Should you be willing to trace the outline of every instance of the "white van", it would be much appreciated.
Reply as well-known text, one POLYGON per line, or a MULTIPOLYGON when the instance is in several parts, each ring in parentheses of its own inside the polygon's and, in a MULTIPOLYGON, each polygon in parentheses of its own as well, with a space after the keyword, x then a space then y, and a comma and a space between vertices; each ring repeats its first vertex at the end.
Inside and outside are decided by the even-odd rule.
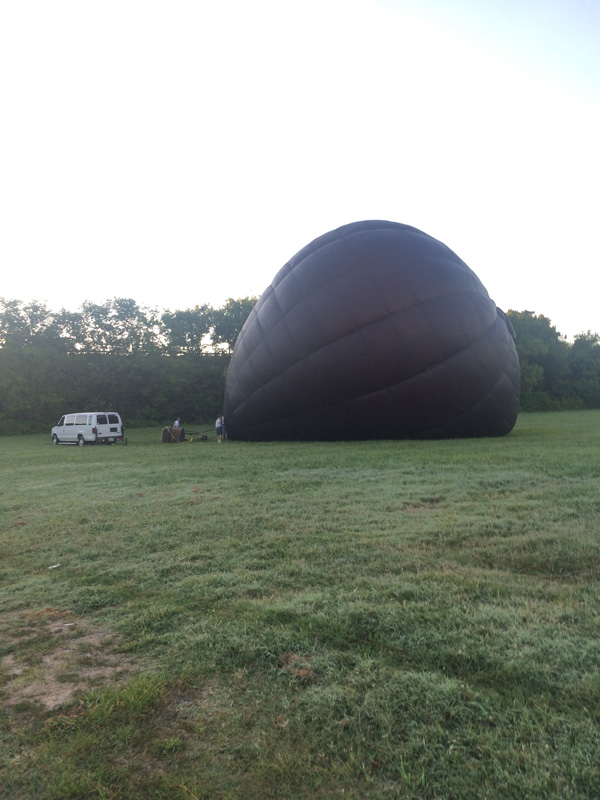
POLYGON ((68 414, 62 417, 56 425, 51 429, 52 444, 76 444, 80 446, 96 443, 113 443, 117 441, 124 441, 124 427, 120 415, 114 412, 86 412, 84 413, 68 414))

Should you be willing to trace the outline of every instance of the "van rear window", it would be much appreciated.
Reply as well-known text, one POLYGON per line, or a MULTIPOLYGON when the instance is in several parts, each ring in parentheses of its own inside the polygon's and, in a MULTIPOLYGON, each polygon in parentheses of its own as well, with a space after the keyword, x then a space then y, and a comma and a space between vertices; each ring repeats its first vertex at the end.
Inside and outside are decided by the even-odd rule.
POLYGON ((108 417, 109 424, 119 424, 119 420, 118 415, 114 414, 109 414, 108 417))
POLYGON ((98 414, 97 417, 97 424, 100 425, 104 425, 108 424, 107 421, 107 416, 104 414, 98 414))

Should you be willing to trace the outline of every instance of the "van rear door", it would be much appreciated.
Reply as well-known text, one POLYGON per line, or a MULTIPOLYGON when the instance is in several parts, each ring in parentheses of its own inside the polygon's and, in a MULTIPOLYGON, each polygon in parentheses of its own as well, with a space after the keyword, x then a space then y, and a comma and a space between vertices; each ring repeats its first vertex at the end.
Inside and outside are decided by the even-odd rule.
POLYGON ((108 413, 108 422, 111 434, 122 435, 122 425, 121 420, 119 415, 115 413, 108 413))
POLYGON ((116 441, 122 437, 122 423, 119 415, 115 413, 100 413, 96 415, 97 441, 111 442, 116 441))

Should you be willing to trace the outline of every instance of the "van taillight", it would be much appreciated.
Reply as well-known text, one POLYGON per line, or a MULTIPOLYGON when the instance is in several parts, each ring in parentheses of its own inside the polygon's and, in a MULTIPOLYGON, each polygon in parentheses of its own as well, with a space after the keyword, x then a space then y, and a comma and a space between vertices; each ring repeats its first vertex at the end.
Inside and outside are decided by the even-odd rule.
POLYGON ((94 427, 96 426, 92 427, 92 432, 95 436, 97 432, 97 431, 96 427, 94 427))

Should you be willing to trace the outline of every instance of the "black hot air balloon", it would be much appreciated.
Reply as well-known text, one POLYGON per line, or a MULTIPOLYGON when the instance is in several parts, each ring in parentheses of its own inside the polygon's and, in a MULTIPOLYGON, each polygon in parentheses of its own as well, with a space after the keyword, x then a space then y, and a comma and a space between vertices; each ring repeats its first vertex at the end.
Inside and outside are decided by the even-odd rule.
POLYGON ((224 412, 229 438, 247 440, 339 440, 381 438, 431 438, 501 436, 513 430, 519 406, 520 371, 510 319, 497 307, 474 272, 447 246, 414 227, 387 221, 366 221, 349 224, 318 238, 295 255, 277 274, 251 313, 236 342, 226 381, 224 412))

